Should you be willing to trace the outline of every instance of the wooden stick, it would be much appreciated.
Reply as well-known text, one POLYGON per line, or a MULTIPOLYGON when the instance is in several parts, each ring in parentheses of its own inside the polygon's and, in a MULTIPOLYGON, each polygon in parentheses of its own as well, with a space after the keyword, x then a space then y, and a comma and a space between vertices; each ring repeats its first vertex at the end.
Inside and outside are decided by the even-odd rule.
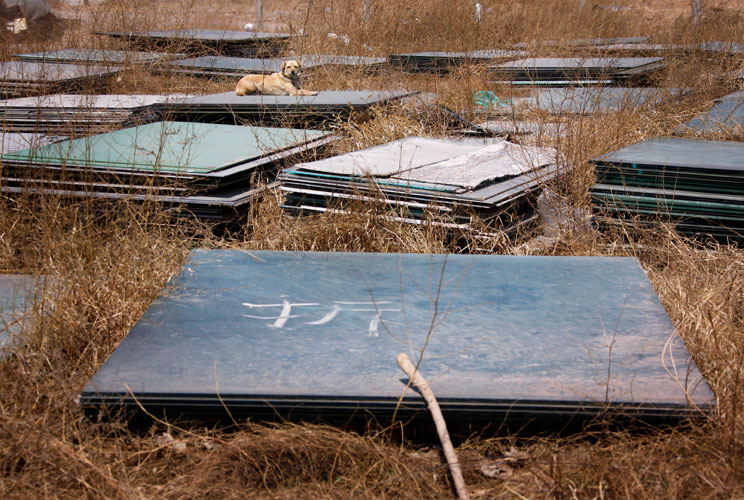
POLYGON ((417 388, 424 398, 433 418, 453 480, 458 497, 462 500, 469 500, 469 495, 454 448, 451 442, 444 419, 439 406, 431 389, 423 377, 412 364, 406 353, 401 353, 396 358, 397 363, 410 379, 413 385, 417 388))

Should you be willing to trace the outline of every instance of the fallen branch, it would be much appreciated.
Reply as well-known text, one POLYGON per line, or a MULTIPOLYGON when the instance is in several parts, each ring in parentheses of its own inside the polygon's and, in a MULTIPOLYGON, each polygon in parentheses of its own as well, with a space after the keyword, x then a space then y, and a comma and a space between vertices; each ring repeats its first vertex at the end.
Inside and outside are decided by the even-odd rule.
POLYGON ((410 379, 412 383, 419 391, 425 400, 433 418, 436 428, 450 471, 458 497, 462 500, 469 500, 469 495, 454 448, 451 442, 444 419, 439 406, 431 389, 423 377, 415 368, 406 354, 402 353, 396 357, 397 363, 410 379))

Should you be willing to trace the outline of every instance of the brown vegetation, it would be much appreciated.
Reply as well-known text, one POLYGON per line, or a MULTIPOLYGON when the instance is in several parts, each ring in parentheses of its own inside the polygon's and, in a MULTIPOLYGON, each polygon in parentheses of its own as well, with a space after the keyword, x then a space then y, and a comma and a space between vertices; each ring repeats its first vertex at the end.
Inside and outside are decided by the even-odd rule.
MULTIPOLYGON (((148 430, 131 431, 122 417, 98 421, 84 417, 74 398, 183 262, 188 249, 198 246, 264 249, 402 252, 461 252, 434 226, 413 227, 380 218, 379 207, 369 207, 352 216, 334 212, 303 219, 284 218, 273 194, 254 205, 240 236, 219 238, 197 223, 166 224, 155 208, 121 204, 113 210, 56 198, 0 200, 0 271, 53 275, 38 326, 28 333, 29 344, 0 363, 0 495, 6 498, 437 498, 453 494, 438 452, 391 440, 389 433, 374 429, 362 435, 329 426, 243 422, 229 430, 204 427, 195 422, 154 422, 148 430)), ((632 255, 639 258, 686 344, 719 399, 720 411, 709 420, 687 429, 645 432, 592 432, 568 438, 473 437, 458 447, 466 478, 474 498, 743 498, 744 492, 744 253, 741 248, 684 240, 661 222, 647 232, 622 228, 607 234, 568 229, 549 240, 477 241, 480 250, 520 254, 577 255, 632 255), (525 457, 492 479, 478 472, 482 465, 502 461, 514 447, 525 457)), ((482 2, 487 12, 481 24, 474 21, 471 1, 377 1, 366 24, 360 20, 361 1, 310 1, 266 2, 269 29, 303 31, 308 35, 296 43, 298 51, 383 55, 397 51, 493 48, 517 42, 611 36, 653 35, 655 40, 679 43, 709 40, 744 41, 744 18, 736 1, 708 0, 702 24, 690 24, 688 1, 590 0, 582 11, 575 0, 482 2), (349 35, 350 45, 325 37, 329 32, 349 35)), ((564 119, 571 134, 550 143, 559 149, 568 176, 554 188, 571 207, 588 207, 588 188, 594 180, 589 158, 642 139, 666 134, 736 86, 734 82, 709 76, 742 66, 740 59, 676 57, 659 84, 689 87, 696 92, 672 106, 564 119)), ((73 21, 57 39, 35 34, 0 45, 0 60, 16 53, 81 46, 114 48, 116 43, 91 35, 92 30, 191 27, 237 29, 254 20, 251 2, 135 1, 109 0, 87 9, 58 6, 73 21)), ((486 80, 479 68, 465 68, 447 76, 408 75, 392 70, 373 76, 353 72, 314 75, 307 88, 407 88, 437 93, 442 103, 473 118, 472 91, 486 88, 486 80)), ((441 118, 410 108, 377 115, 367 124, 345 124, 340 152, 415 134, 438 136, 446 129, 441 118)), ((109 86, 110 93, 204 93, 231 90, 235 83, 157 76, 136 68, 109 86)), ((508 97, 511 89, 490 89, 508 97)))

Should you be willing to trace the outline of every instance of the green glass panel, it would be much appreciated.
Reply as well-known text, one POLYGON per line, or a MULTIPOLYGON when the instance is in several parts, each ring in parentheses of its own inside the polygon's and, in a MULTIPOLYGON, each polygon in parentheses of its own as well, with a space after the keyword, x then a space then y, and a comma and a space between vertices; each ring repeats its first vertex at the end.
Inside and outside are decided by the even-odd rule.
POLYGON ((99 135, 67 141, 32 150, 27 150, 2 156, 3 159, 18 160, 33 160, 37 163, 90 166, 96 168, 111 168, 161 172, 194 174, 207 173, 243 163, 329 134, 323 131, 194 123, 171 122, 158 122, 99 135))

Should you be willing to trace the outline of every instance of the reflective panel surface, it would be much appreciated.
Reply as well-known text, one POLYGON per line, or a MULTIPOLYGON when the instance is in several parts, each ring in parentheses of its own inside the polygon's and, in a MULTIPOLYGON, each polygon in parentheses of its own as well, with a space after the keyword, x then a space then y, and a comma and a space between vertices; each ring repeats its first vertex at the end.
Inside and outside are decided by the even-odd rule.
POLYGON ((420 367, 446 412, 478 418, 507 418, 511 411, 550 415, 611 409, 628 414, 672 415, 688 406, 688 399, 703 406, 713 399, 636 259, 626 258, 489 256, 194 250, 180 275, 173 280, 84 389, 83 405, 132 403, 129 392, 148 408, 185 409, 206 412, 226 406, 239 413, 308 411, 315 415, 393 412, 401 395, 408 407, 420 407, 419 395, 405 391, 407 380, 394 362, 398 352, 422 360, 420 367))

